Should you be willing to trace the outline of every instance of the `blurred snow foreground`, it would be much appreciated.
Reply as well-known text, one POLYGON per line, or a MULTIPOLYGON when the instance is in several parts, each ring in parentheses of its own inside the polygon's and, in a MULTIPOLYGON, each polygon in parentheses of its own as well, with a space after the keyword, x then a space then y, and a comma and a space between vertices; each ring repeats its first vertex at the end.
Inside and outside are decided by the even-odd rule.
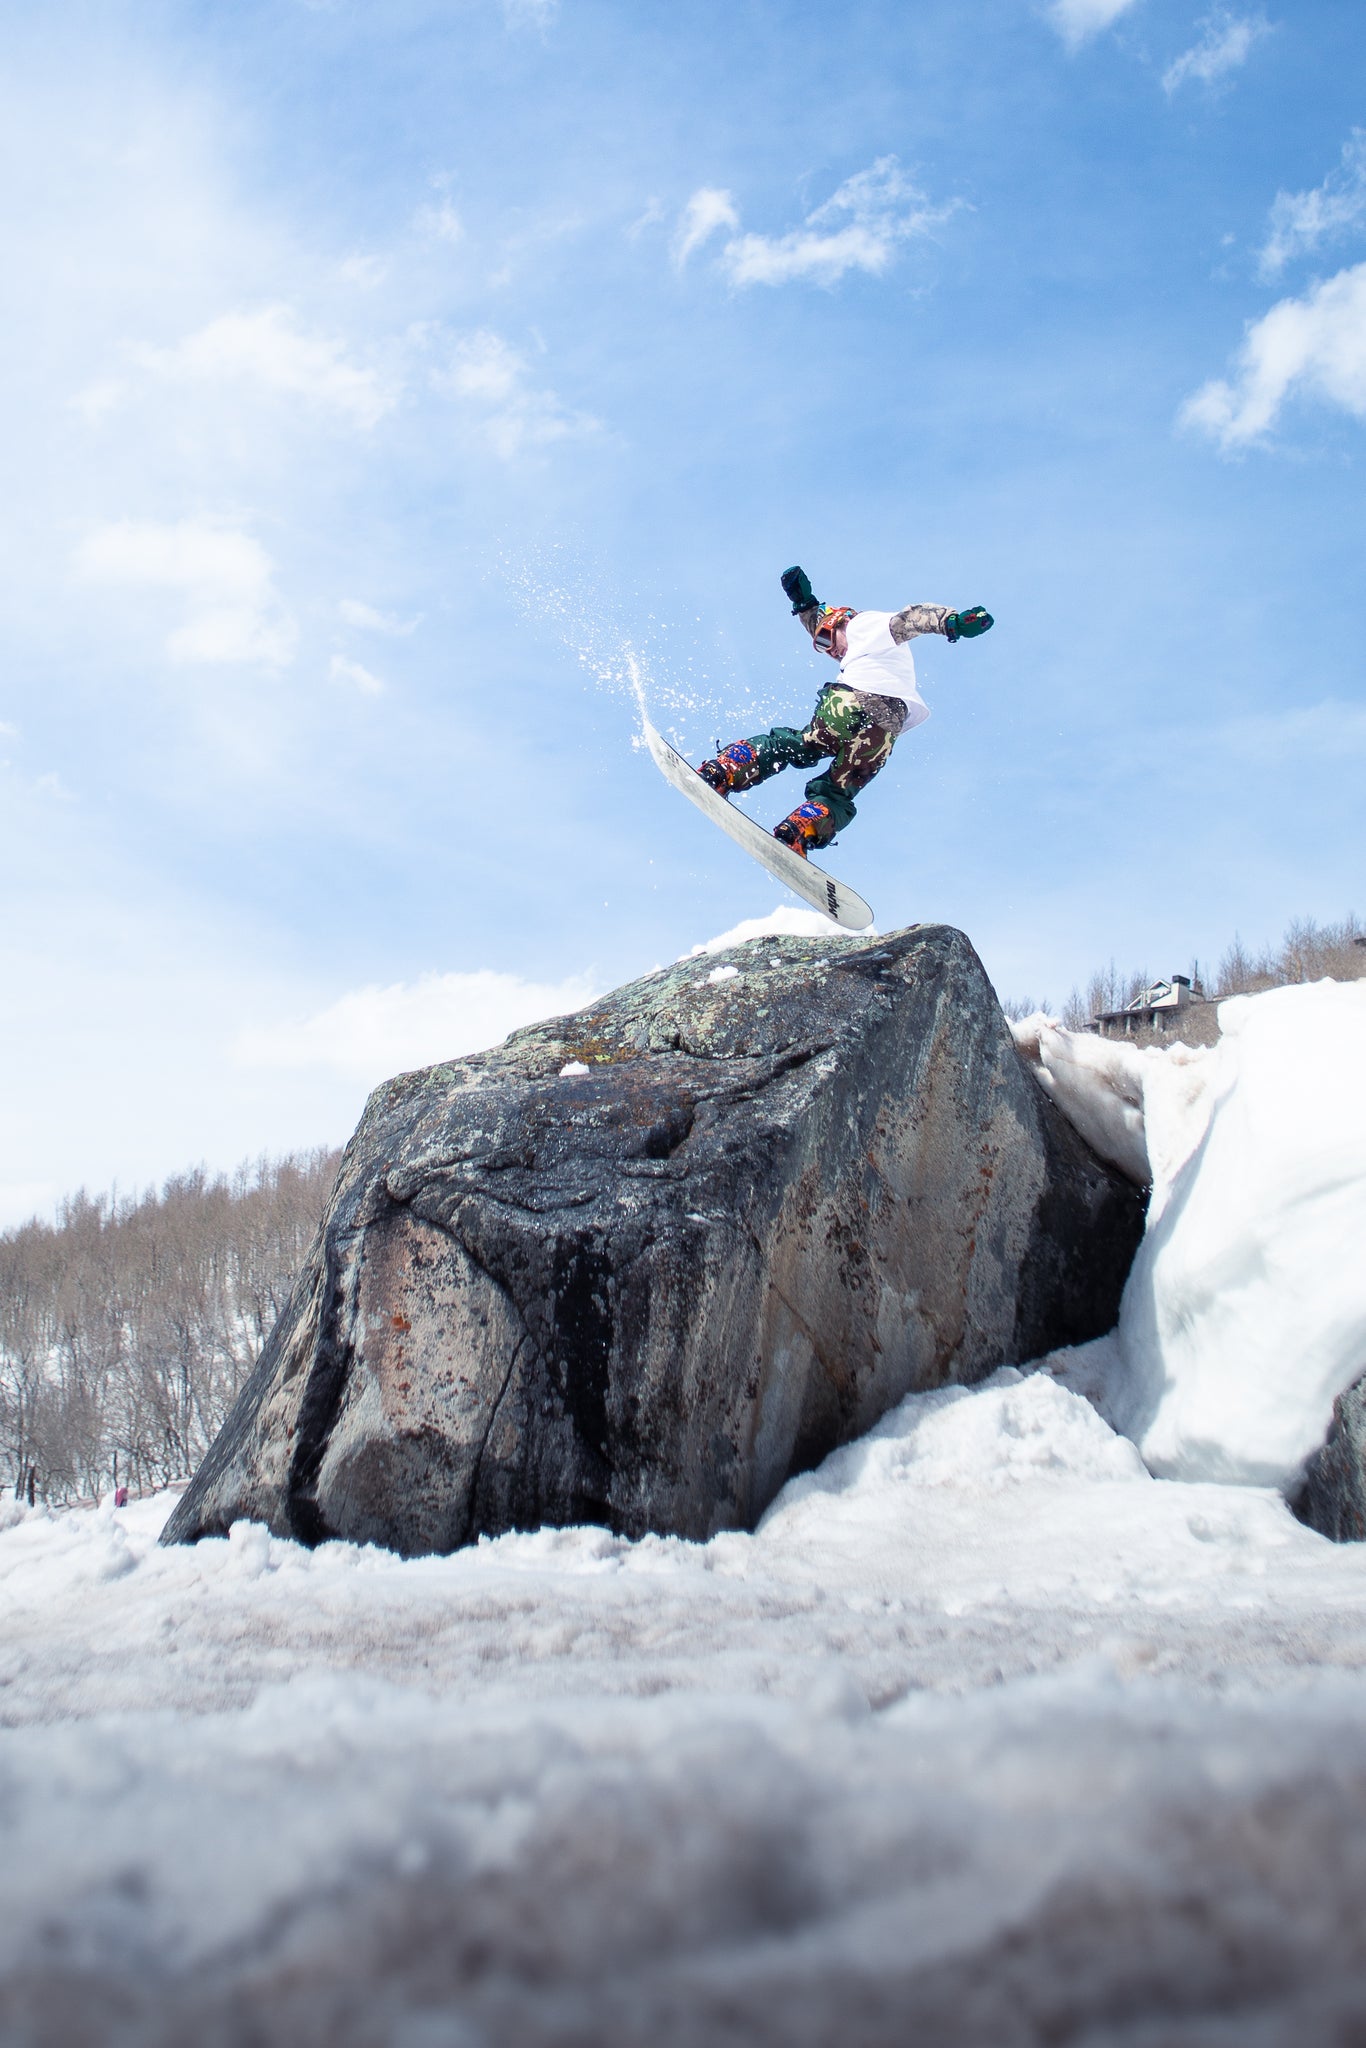
POLYGON ((1366 1544, 1332 1545, 1293 1519, 1275 1485, 1322 1431, 1334 1389, 1362 1365, 1362 987, 1290 989, 1225 1005, 1223 1042, 1206 1055, 1140 1054, 1033 1022, 1020 1033, 1067 1113, 1154 1187, 1152 1219, 1115 1339, 904 1401, 866 1435, 786 1485, 756 1530, 699 1543, 578 1528, 489 1538, 452 1555, 410 1559, 339 1541, 308 1550, 247 1522, 193 1547, 158 1547, 170 1497, 76 1513, 0 1510, 0 2039, 16 2048, 248 2048, 768 2048, 1018 2048, 1272 2048, 1366 2039, 1366 1544))
POLYGON ((1088 1365, 1087 1388, 1112 1424, 1136 1441, 1150 1469, 1161 1475, 1293 1487, 1329 1430, 1334 1400, 1366 1372, 1366 983, 1322 982, 1229 999, 1220 1005, 1221 1039, 1213 1048, 1134 1048, 1032 1017, 1012 1028, 1043 1085, 1101 1155, 1152 1186, 1147 1231, 1125 1290, 1116 1342, 1088 1365))
POLYGON ((589 1528, 509 1536, 419 1561, 339 1542, 308 1550, 246 1523, 192 1548, 155 1545, 168 1500, 62 1516, 30 1511, 0 1536, 5 1731, 0 1746, 7 1852, 0 1869, 0 2036, 9 2044, 397 2044, 771 2044, 1255 2043, 1346 2038, 1366 1985, 1366 1838, 1357 1821, 1366 1789, 1366 1546, 1334 1546, 1298 1525, 1274 1491, 1158 1481, 1087 1403, 1048 1375, 1004 1369, 979 1387, 912 1396, 863 1439, 787 1486, 755 1534, 632 1542, 589 1528))

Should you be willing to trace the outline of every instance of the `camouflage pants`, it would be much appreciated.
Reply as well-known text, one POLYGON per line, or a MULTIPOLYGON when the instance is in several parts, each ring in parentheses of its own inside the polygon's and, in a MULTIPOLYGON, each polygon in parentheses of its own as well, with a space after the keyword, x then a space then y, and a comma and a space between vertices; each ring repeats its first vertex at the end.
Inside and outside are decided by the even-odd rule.
MULTIPOLYGON (((900 727, 876 721, 854 691, 832 684, 821 691, 812 719, 804 730, 781 727, 725 747, 720 757, 731 772, 733 790, 742 791, 758 786, 787 767, 810 768, 833 754, 832 767, 806 783, 805 797, 825 805, 831 815, 814 840, 824 846, 857 815, 852 795, 866 787, 888 761, 900 727)), ((879 700, 895 706, 900 700, 879 700)))

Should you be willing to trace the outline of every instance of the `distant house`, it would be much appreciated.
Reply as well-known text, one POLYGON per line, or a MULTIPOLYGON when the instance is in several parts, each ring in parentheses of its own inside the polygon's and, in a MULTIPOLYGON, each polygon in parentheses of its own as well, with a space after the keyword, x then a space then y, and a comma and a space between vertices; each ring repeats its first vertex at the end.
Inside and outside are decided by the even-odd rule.
POLYGON ((1163 1030, 1171 1027, 1182 1013, 1207 1001, 1202 987, 1186 976, 1174 975, 1168 980, 1155 983, 1122 1009, 1093 1016, 1091 1028, 1101 1035, 1114 1037, 1134 1034, 1145 1027, 1163 1030))

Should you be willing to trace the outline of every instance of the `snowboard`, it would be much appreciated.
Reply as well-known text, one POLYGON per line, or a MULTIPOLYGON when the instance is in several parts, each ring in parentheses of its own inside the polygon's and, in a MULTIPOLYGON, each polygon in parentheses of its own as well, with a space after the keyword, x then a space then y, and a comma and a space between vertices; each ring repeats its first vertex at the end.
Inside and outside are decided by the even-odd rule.
POLYGON ((664 777, 760 864, 768 873, 811 906, 848 930, 861 931, 873 923, 873 911, 859 895, 792 851, 709 786, 686 759, 666 741, 642 713, 642 726, 651 755, 664 777))

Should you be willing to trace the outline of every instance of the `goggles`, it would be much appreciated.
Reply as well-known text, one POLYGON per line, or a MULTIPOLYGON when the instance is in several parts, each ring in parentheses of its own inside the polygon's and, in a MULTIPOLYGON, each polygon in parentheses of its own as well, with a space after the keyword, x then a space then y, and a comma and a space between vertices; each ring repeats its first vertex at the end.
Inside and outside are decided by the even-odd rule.
POLYGON ((812 635, 813 644, 818 652, 833 653, 836 633, 855 613, 852 607, 833 607, 824 611, 812 635))

